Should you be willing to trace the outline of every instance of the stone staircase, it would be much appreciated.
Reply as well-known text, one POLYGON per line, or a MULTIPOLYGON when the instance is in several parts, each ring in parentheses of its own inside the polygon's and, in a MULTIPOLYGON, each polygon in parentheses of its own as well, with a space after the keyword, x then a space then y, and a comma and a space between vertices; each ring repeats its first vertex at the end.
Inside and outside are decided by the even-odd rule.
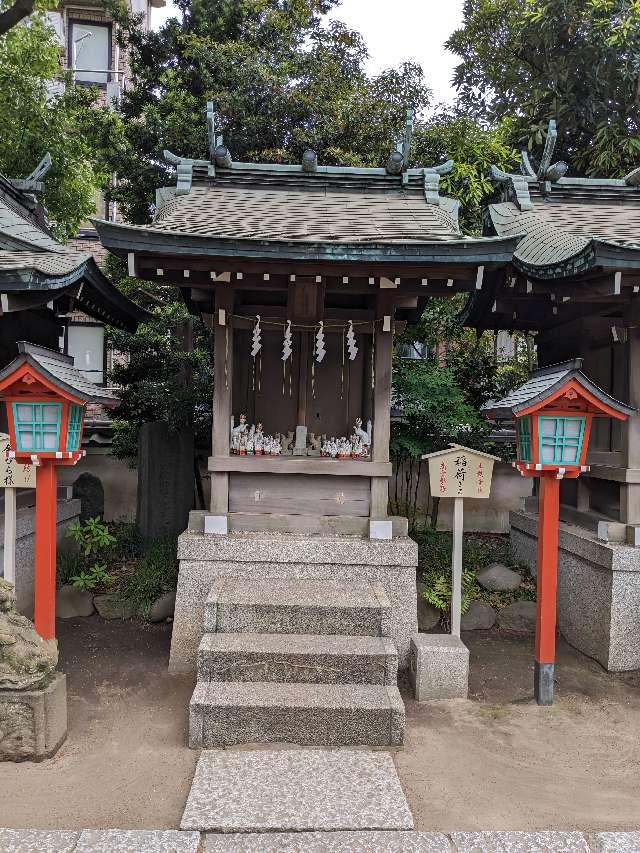
POLYGON ((257 581, 229 579, 216 581, 205 604, 204 633, 198 652, 198 681, 190 703, 189 746, 204 749, 248 743, 292 743, 307 746, 399 746, 404 738, 405 710, 397 687, 398 653, 389 635, 391 604, 381 583, 341 583, 324 580, 281 580, 257 581))

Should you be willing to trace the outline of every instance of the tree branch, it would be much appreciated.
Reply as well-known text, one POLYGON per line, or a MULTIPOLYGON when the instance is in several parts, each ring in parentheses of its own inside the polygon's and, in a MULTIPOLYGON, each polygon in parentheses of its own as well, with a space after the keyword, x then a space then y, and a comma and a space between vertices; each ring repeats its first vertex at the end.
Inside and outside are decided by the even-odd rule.
POLYGON ((0 14, 0 35, 4 34, 26 17, 30 15, 33 11, 35 6, 35 0, 16 0, 10 7, 0 14))

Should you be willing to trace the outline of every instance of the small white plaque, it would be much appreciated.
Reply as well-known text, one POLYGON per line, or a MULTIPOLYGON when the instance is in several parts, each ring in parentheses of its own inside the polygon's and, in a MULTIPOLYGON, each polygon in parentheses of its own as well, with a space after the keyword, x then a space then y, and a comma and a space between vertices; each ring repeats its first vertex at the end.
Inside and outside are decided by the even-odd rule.
POLYGON ((386 540, 390 540, 393 538, 392 525, 392 520, 386 520, 370 519, 369 524, 369 539, 386 540))
POLYGON ((228 519, 226 515, 206 515, 204 519, 204 530, 205 534, 222 535, 228 534, 228 519))

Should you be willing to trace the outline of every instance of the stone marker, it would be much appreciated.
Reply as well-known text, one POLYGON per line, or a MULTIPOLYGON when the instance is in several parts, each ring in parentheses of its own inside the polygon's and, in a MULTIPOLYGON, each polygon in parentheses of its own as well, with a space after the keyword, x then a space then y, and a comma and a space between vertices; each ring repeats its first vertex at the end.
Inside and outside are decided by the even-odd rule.
POLYGON ((130 619, 137 615, 135 608, 128 600, 115 593, 107 593, 94 596, 93 602, 97 611, 102 618, 106 620, 121 619, 130 619))
POLYGON ((391 757, 388 753, 348 749, 281 749, 204 750, 201 754, 181 824, 181 829, 222 832, 330 831, 347 830, 413 830, 413 820, 391 757))
POLYGON ((104 489, 101 480, 96 476, 88 472, 83 472, 74 482, 72 488, 72 493, 73 497, 79 499, 81 503, 80 521, 83 522, 88 519, 97 517, 102 518, 104 514, 104 489))
POLYGON ((147 618, 151 622, 160 622, 164 621, 168 618, 173 616, 175 608, 176 591, 164 593, 152 604, 147 618))
POLYGON ((424 583, 419 583, 417 587, 417 604, 418 630, 421 632, 427 632, 434 628, 439 624, 441 617, 441 612, 427 601, 422 594, 426 587, 424 583))
POLYGON ((93 596, 90 592, 77 589, 71 584, 66 584, 57 591, 56 598, 56 618, 67 619, 85 617, 91 616, 94 612, 93 596))
POLYGON ((485 589, 492 591, 514 591, 519 588, 522 582, 521 575, 517 572, 500 563, 494 563, 485 567, 477 572, 477 579, 480 585, 485 589))
POLYGON ((499 628, 522 634, 534 634, 536 622, 536 606, 535 602, 521 600, 512 603, 501 609, 498 613, 498 624, 499 628))
POLYGON ((0 761, 40 760, 55 753, 67 735, 66 681, 64 675, 54 672, 59 658, 56 640, 44 641, 37 633, 32 623, 15 609, 15 598, 12 584, 0 578, 0 761))
POLYGON ((462 630, 487 630, 492 628, 496 621, 497 615, 495 609, 485 602, 478 600, 472 602, 467 612, 462 615, 461 622, 461 626, 462 630))
POLYGON ((410 661, 410 679, 417 702, 457 698, 468 698, 468 675, 469 651, 459 637, 446 634, 417 634, 411 638, 410 661))

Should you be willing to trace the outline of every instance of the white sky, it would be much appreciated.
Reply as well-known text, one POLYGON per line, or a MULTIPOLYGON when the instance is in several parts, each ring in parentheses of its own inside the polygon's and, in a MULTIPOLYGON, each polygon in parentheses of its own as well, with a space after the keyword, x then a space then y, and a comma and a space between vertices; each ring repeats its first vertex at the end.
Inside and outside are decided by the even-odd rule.
MULTIPOLYGON (((344 0, 331 17, 339 19, 363 34, 370 53, 369 71, 373 73, 387 67, 395 66, 406 60, 415 60, 422 64, 428 84, 433 91, 435 103, 452 101, 455 95, 450 83, 456 58, 444 49, 444 42, 461 22, 463 0, 395 0, 390 4, 381 0, 344 0)), ((162 9, 152 9, 151 26, 156 30, 174 11, 171 0, 167 0, 167 6, 162 9)))

